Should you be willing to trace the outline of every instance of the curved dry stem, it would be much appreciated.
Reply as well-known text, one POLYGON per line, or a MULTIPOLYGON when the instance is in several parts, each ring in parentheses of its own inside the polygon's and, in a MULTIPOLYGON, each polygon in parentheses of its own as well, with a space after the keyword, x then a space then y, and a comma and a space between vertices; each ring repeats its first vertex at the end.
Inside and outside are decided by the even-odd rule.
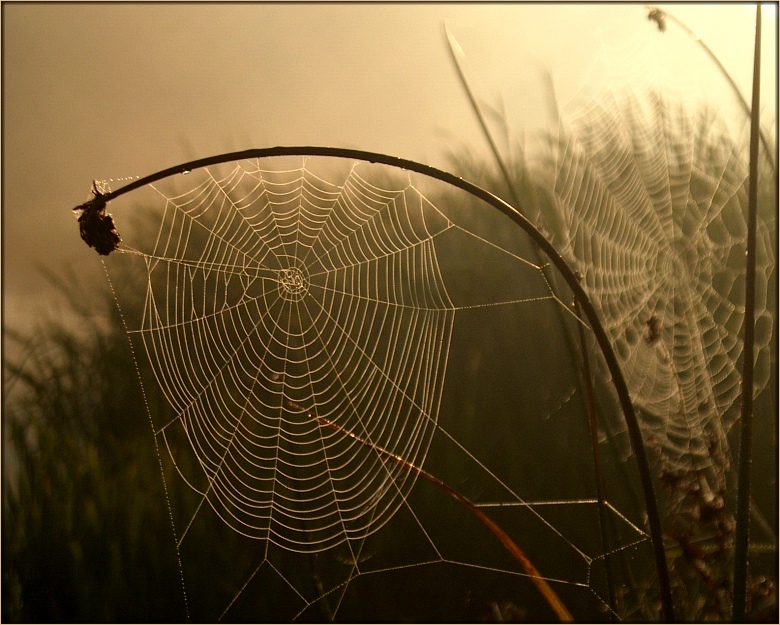
POLYGON ((106 203, 133 190, 174 175, 186 173, 196 169, 237 160, 266 158, 282 156, 317 156, 367 161, 407 170, 430 177, 467 192, 503 213, 525 232, 557 268, 578 301, 604 357, 625 419, 631 445, 636 460, 645 502, 648 526, 658 579, 664 621, 674 621, 674 613, 670 581, 657 499, 641 430, 625 379, 610 340, 588 295, 583 289, 575 272, 545 236, 517 209, 502 199, 481 187, 445 171, 407 159, 362 150, 316 146, 277 147, 243 150, 195 160, 168 168, 132 182, 103 196, 106 203))
MULTIPOLYGON (((734 80, 719 59, 699 35, 680 19, 656 6, 644 5, 649 12, 647 17, 657 23, 661 32, 665 31, 665 22, 667 18, 673 22, 684 31, 696 42, 715 65, 729 84, 748 118, 752 119, 751 107, 745 98, 734 80), (663 28, 659 24, 664 24, 663 28)), ((766 157, 777 177, 777 170, 775 160, 767 138, 763 131, 759 128, 758 132, 766 157)), ((760 26, 760 16, 756 23, 758 29, 760 26)), ((760 14, 760 3, 758 11, 760 14)), ((754 108, 758 107, 756 102, 754 108)))

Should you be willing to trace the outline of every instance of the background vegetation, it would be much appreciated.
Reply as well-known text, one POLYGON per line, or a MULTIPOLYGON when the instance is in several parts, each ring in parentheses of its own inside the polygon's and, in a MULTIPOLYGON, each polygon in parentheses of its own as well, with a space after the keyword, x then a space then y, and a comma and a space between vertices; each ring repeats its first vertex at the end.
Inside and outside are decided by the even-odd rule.
MULTIPOLYGON (((225 528, 194 524, 187 542, 201 552, 182 554, 200 564, 186 568, 186 606, 167 502, 175 518, 191 496, 184 488, 165 491, 148 413, 170 410, 157 388, 141 387, 115 300, 105 285, 81 284, 76 273, 56 277, 69 315, 44 319, 31 336, 5 330, 11 358, 4 360, 3 407, 9 454, 4 453, 2 619, 9 622, 178 622, 187 619, 187 609, 194 620, 213 620, 257 558, 239 537, 225 528)), ((578 364, 567 351, 560 328, 550 315, 513 315, 508 311, 496 326, 467 321, 455 329, 452 362, 446 381, 454 390, 442 407, 472 446, 496 455, 519 480, 525 473, 543 476, 532 485, 541 498, 574 496, 573 486, 590 460, 584 409, 580 402, 573 406, 569 430, 532 430, 517 414, 549 411, 550 403, 533 404, 535 392, 559 398, 576 382, 578 364), (496 372, 503 369, 519 380, 515 389, 501 388, 496 372), (473 345, 492 345, 490 353, 476 353, 473 345), (546 355, 522 360, 525 353, 546 355)), ((337 618, 358 621, 440 620, 444 621, 513 620, 549 618, 530 590, 519 596, 499 576, 439 566, 418 570, 415 579, 361 578, 337 618)), ((777 446, 776 417, 777 375, 773 371, 770 387, 756 401, 755 499, 770 529, 777 527, 777 446)), ((669 551, 677 582, 676 595, 690 617, 718 616, 709 598, 717 585, 702 579, 689 552, 669 551)), ((289 620, 289 590, 271 578, 258 578, 256 590, 245 594, 230 620, 289 620)), ((634 562, 625 562, 618 578, 622 614, 643 620, 656 616, 652 572, 634 562)), ((604 461, 613 500, 641 520, 641 507, 631 466, 605 432, 604 461)), ((773 584, 777 582, 775 538, 763 528, 755 534, 767 549, 753 549, 753 613, 758 616, 774 602, 773 584)), ((459 540, 480 534, 471 520, 460 520, 450 504, 417 485, 414 495, 433 497, 435 530, 459 540)), ((490 165, 459 160, 458 169, 472 173, 471 179, 511 200, 511 192, 490 165)), ((520 158, 512 173, 518 194, 543 207, 547 191, 532 179, 520 158)), ((433 449, 429 461, 446 481, 475 495, 480 485, 461 483, 462 468, 450 463, 444 453, 433 449)), ((304 582, 314 586, 334 563, 313 555, 304 582)), ((485 217, 494 238, 511 242, 516 233, 485 217)), ((594 601, 585 601, 571 611, 607 620, 594 601)), ((326 620, 331 608, 325 600, 304 615, 305 619, 326 620)), ((400 549, 404 527, 399 521, 385 540, 400 549)), ((762 203, 766 214, 777 204, 771 186, 766 183, 762 203)), ((442 263, 468 264, 455 253, 442 263)), ((776 291, 769 298, 776 323, 776 291)), ((474 549, 486 549, 486 542, 475 538, 474 549)), ((630 554, 635 558, 649 557, 649 551, 630 554)), ((524 536, 534 545, 533 533, 524 536)))

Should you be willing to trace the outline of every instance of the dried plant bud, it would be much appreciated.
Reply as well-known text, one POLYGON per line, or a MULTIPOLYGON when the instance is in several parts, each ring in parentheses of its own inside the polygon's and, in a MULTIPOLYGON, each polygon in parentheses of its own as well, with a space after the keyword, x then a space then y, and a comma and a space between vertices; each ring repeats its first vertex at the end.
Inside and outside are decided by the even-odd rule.
POLYGON ((662 10, 657 8, 654 8, 649 11, 648 15, 648 19, 655 22, 660 32, 665 32, 666 28, 666 14, 662 10))
POLYGON ((114 225, 111 215, 106 213, 106 202, 104 195, 100 193, 93 187, 94 198, 89 201, 74 208, 73 211, 82 211, 78 219, 81 238, 101 255, 108 255, 116 249, 121 240, 120 236, 114 225))

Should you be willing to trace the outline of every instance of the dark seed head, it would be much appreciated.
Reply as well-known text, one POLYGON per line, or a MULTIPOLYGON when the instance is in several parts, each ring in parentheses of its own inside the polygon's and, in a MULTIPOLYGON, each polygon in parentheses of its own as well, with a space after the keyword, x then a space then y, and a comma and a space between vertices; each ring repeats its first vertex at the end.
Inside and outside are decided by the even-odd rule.
POLYGON ((105 212, 105 202, 100 202, 100 196, 89 202, 80 206, 75 210, 83 210, 78 219, 81 238, 101 255, 107 255, 116 250, 121 239, 111 216, 105 212))

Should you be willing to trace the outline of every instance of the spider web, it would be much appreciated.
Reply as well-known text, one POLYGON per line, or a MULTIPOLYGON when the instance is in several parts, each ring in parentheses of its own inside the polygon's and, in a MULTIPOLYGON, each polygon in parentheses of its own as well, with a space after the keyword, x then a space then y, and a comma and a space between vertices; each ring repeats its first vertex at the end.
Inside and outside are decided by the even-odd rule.
POLYGON ((241 161, 205 168, 141 190, 150 213, 105 263, 138 363, 163 470, 189 609, 196 619, 461 619, 548 613, 525 573, 465 508, 377 449, 424 469, 471 499, 512 535, 577 616, 592 617, 606 609, 603 569, 609 557, 650 553, 641 519, 616 500, 607 506, 614 543, 600 544, 594 479, 571 479, 593 474, 586 423, 555 307, 572 312, 551 290, 541 266, 529 261, 529 244, 504 217, 471 199, 434 187, 423 193, 426 182, 379 165, 310 158, 241 161))
MULTIPOLYGON (((744 314, 744 284, 748 174, 744 151, 739 151, 713 112, 646 88, 636 95, 621 97, 611 90, 568 106, 565 125, 556 141, 554 190, 558 212, 556 239, 559 246, 580 272, 614 345, 634 401, 642 411, 644 427, 673 473, 706 470, 715 475, 712 490, 722 490, 727 465, 728 433, 738 416, 743 344, 740 335, 744 314)), ((758 228, 756 282, 756 395, 765 388, 770 376, 769 349, 774 325, 767 294, 774 263, 770 224, 771 213, 766 206, 758 228)))

